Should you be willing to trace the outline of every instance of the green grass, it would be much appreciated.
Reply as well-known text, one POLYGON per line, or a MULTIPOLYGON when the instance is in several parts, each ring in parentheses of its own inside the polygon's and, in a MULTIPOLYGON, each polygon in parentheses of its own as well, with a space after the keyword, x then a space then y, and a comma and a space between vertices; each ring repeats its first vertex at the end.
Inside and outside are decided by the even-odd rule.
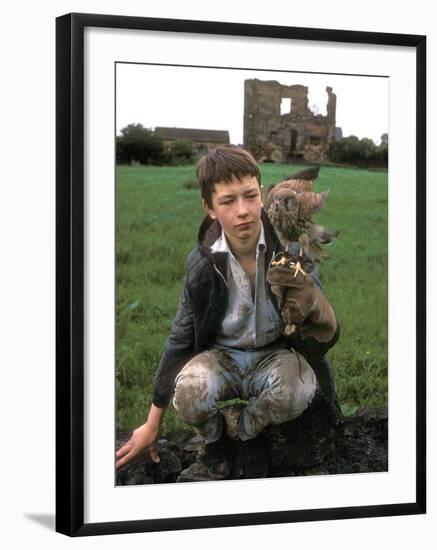
MULTIPOLYGON (((192 183, 195 178, 195 166, 171 167, 118 166, 117 170, 116 209, 116 352, 117 430, 130 430, 144 422, 151 403, 153 380, 164 342, 170 331, 182 283, 187 255, 196 244, 198 227, 204 216, 198 190, 192 183)), ((328 228, 341 230, 338 240, 326 250, 331 255, 321 266, 322 281, 325 293, 334 307, 342 328, 341 339, 329 354, 335 373, 339 400, 347 411, 359 406, 386 405, 387 399, 387 172, 324 166, 316 183, 316 190, 332 189, 326 206, 317 216, 317 220, 328 228)), ((303 167, 274 164, 260 165, 263 183, 267 187, 303 167)), ((165 417, 164 432, 183 426, 170 407, 165 417)))

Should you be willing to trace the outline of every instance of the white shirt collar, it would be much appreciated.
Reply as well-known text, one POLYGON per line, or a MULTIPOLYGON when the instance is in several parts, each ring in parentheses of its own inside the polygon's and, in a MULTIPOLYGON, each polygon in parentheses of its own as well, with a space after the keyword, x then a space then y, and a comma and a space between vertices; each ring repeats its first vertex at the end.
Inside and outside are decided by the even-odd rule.
MULTIPOLYGON (((229 244, 223 229, 222 230, 221 235, 213 244, 210 248, 212 253, 221 252, 226 252, 233 256, 232 252, 230 248, 229 244)), ((257 252, 266 248, 265 234, 263 224, 262 222, 260 223, 261 227, 260 232, 257 244, 257 252)))

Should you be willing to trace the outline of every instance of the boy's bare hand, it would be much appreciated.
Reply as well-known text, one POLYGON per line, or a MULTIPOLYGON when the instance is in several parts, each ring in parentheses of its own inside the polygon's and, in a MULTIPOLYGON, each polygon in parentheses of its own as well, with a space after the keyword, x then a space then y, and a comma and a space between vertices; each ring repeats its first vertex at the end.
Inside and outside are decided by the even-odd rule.
POLYGON ((116 463, 116 469, 123 467, 136 457, 145 449, 149 457, 153 462, 158 463, 160 459, 157 448, 157 442, 160 430, 160 425, 155 425, 147 421, 146 423, 134 430, 131 437, 116 453, 116 457, 120 459, 116 463))

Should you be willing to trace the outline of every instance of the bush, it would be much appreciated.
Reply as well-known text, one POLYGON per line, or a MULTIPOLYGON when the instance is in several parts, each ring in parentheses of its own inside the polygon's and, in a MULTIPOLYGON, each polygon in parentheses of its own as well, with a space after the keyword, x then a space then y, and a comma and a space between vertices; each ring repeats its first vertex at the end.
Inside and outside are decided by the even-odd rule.
POLYGON ((164 148, 162 139, 154 135, 151 129, 144 128, 141 124, 130 124, 121 130, 122 136, 118 136, 116 140, 116 158, 118 164, 131 164, 135 163, 146 164, 163 164, 165 161, 164 148))
POLYGON ((369 167, 374 166, 383 167, 387 167, 388 163, 388 145, 383 143, 379 147, 370 139, 366 138, 360 139, 356 136, 349 136, 340 140, 331 143, 328 152, 328 158, 333 162, 357 165, 363 167, 369 167))
POLYGON ((185 139, 176 139, 171 145, 170 153, 172 160, 174 164, 192 164, 194 161, 194 154, 192 141, 185 139))

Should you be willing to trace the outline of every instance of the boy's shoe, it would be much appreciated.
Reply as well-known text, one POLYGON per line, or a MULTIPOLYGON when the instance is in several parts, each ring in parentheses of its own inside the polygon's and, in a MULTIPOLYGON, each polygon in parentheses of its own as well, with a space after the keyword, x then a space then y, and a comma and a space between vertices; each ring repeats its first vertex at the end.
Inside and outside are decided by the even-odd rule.
POLYGON ((234 463, 235 449, 235 442, 224 432, 219 440, 210 444, 206 444, 197 461, 181 472, 177 480, 178 482, 197 481, 212 481, 228 479, 231 475, 234 463))
POLYGON ((200 462, 195 462, 180 473, 176 480, 178 482, 208 481, 217 481, 229 479, 232 469, 227 463, 222 463, 221 465, 207 466, 200 462))
POLYGON ((223 408, 220 411, 223 416, 225 420, 225 427, 227 435, 233 440, 235 441, 239 440, 239 431, 238 424, 240 415, 245 406, 244 404, 237 404, 233 405, 230 405, 223 408))
POLYGON ((204 449, 199 458, 200 462, 208 466, 214 466, 219 464, 228 463, 232 465, 235 449, 234 441, 230 438, 226 432, 224 432, 219 440, 209 444, 205 444, 204 449))

